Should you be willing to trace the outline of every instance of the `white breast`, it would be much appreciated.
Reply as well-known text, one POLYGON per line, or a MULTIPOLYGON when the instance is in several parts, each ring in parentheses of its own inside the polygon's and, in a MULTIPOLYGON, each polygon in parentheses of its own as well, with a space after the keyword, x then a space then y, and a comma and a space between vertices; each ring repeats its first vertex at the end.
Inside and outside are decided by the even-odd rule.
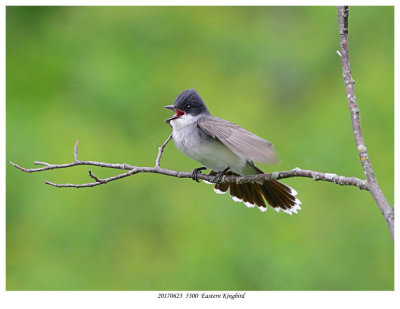
POLYGON ((218 171, 221 171, 228 167, 233 171, 239 174, 242 174, 247 161, 245 159, 238 156, 217 140, 207 137, 197 126, 197 120, 202 116, 191 116, 185 114, 179 118, 171 121, 170 123, 173 129, 173 139, 176 146, 179 150, 189 157, 199 162, 208 168, 218 171))

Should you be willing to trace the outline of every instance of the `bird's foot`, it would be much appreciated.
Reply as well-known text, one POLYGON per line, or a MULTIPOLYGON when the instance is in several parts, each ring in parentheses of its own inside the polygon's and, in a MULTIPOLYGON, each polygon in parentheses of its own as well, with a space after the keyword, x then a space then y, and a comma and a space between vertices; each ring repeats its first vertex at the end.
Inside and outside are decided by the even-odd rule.
POLYGON ((213 179, 212 181, 215 182, 215 180, 218 185, 222 180, 225 175, 225 174, 230 168, 228 167, 226 168, 222 171, 217 174, 213 179))
POLYGON ((199 182, 198 178, 199 172, 201 175, 201 171, 207 169, 207 168, 203 166, 204 167, 196 168, 192 171, 192 179, 196 181, 197 182, 199 182))

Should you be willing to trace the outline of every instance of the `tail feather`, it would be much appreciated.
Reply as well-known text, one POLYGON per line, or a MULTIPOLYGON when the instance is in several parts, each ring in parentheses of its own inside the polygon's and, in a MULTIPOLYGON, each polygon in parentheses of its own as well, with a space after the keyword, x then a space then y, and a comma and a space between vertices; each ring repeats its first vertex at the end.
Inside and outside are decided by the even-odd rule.
MULTIPOLYGON (((237 189, 237 193, 236 198, 238 201, 243 200, 244 194, 242 187, 243 186, 239 186, 241 185, 236 184, 237 189)), ((230 195, 233 197, 235 196, 230 195)))
POLYGON ((275 205, 278 206, 283 209, 291 208, 292 203, 290 194, 286 191, 280 190, 279 186, 274 182, 276 181, 267 182, 264 186, 271 196, 274 196, 276 201, 275 205))
POLYGON ((259 207, 263 207, 266 211, 266 205, 263 198, 262 191, 262 186, 260 184, 256 183, 252 185, 255 195, 256 199, 256 203, 259 207))
POLYGON ((283 184, 277 181, 271 181, 270 184, 271 185, 275 186, 276 190, 281 192, 281 194, 282 194, 292 202, 295 202, 296 198, 295 196, 297 193, 297 192, 283 184), (295 193, 293 196, 292 193, 295 193))
POLYGON ((236 184, 232 184, 231 186, 230 184, 230 195, 233 197, 235 197, 239 199, 241 198, 241 195, 237 185, 236 184))
POLYGON ((214 187, 214 191, 219 194, 223 194, 227 192, 230 187, 230 184, 228 183, 224 183, 220 184, 216 184, 214 187))
POLYGON ((254 207, 255 205, 255 200, 254 200, 252 187, 248 184, 243 185, 243 186, 245 190, 245 194, 244 198, 245 204, 247 207, 254 207))
MULTIPOLYGON (((290 187, 276 180, 272 180, 270 181, 264 181, 262 184, 257 182, 240 184, 236 183, 229 183, 215 184, 214 189, 216 193, 223 194, 229 191, 231 196, 234 201, 243 202, 248 207, 252 207, 257 206, 262 212, 267 210, 266 204, 268 204, 278 212, 281 210, 291 215, 301 209, 300 206, 301 202, 296 198, 297 192, 290 187)), ((227 172, 226 175, 239 175, 232 172, 227 172)), ((216 175, 216 172, 212 171, 209 175, 216 175)))
MULTIPOLYGON (((262 192, 265 197, 269 198, 269 205, 271 205, 274 209, 275 207, 275 205, 281 205, 282 203, 278 196, 272 191, 270 190, 269 186, 265 186, 263 183, 262 188, 262 192)), ((282 207, 284 207, 283 204, 282 207)))

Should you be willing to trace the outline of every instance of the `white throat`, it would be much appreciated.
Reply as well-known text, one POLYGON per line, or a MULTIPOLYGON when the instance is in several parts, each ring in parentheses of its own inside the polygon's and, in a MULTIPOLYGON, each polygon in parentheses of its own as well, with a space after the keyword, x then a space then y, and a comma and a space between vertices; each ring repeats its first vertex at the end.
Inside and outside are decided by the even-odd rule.
POLYGON ((185 113, 185 114, 176 119, 170 121, 170 123, 173 129, 175 130, 179 130, 182 128, 187 126, 188 125, 192 124, 198 120, 201 116, 201 114, 194 116, 190 115, 185 113))

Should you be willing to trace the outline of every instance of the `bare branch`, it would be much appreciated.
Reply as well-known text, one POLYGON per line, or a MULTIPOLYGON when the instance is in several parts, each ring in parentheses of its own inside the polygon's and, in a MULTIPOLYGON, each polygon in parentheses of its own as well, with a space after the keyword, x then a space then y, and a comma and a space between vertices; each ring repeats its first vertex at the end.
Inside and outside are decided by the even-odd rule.
POLYGON ((391 208, 379 186, 367 151, 361 129, 359 110, 356 100, 354 88, 354 81, 352 77, 350 66, 350 61, 348 45, 348 21, 349 11, 348 6, 337 6, 337 16, 339 24, 341 55, 342 69, 348 104, 349 106, 352 123, 354 137, 363 170, 368 183, 368 188, 377 204, 385 219, 392 237, 394 241, 394 208, 391 208))
POLYGON ((79 142, 79 140, 77 140, 74 147, 74 158, 75 162, 78 162, 78 160, 79 162, 77 153, 79 142))
POLYGON ((63 164, 53 164, 45 163, 46 166, 41 168, 37 168, 29 169, 24 168, 11 161, 9 161, 10 164, 23 171, 28 173, 37 172, 55 169, 73 167, 71 166, 86 165, 96 166, 115 169, 128 170, 130 170, 134 168, 134 166, 127 164, 114 164, 101 162, 91 161, 81 161, 63 164))
POLYGON ((96 182, 102 183, 105 181, 100 179, 99 179, 94 175, 90 169, 88 171, 90 177, 94 179, 95 181, 96 179, 96 182))
POLYGON ((160 167, 160 162, 163 151, 165 147, 171 139, 172 137, 172 132, 167 139, 161 147, 159 147, 158 155, 155 162, 156 167, 160 167))
POLYGON ((100 180, 100 179, 95 178, 96 182, 91 183, 79 184, 58 184, 51 182, 47 181, 45 182, 46 184, 60 188, 65 187, 70 187, 79 188, 92 187, 107 183, 118 179, 124 178, 131 175, 135 173, 135 169, 133 169, 128 172, 111 177, 100 180))
MULTIPOLYGON (((45 183, 56 187, 71 187, 78 188, 93 187, 136 174, 143 173, 149 173, 160 174, 173 177, 182 178, 192 178, 192 172, 187 172, 177 171, 161 168, 159 164, 162 152, 164 148, 171 138, 171 135, 159 149, 158 156, 156 162, 156 166, 152 167, 137 167, 127 164, 115 164, 92 161, 83 161, 77 160, 77 142, 74 148, 74 154, 75 162, 63 164, 52 164, 41 162, 34 162, 37 164, 45 165, 45 167, 29 169, 24 168, 10 161, 9 163, 21 170, 27 173, 40 172, 48 170, 65 168, 82 165, 87 166, 95 166, 129 171, 118 175, 103 179, 100 179, 89 170, 89 175, 95 182, 80 184, 56 184, 47 180, 45 183)), ((310 178, 316 181, 323 181, 330 182, 341 185, 351 186, 355 186, 363 190, 369 190, 365 181, 355 177, 347 177, 341 176, 331 173, 325 173, 308 170, 304 170, 299 168, 294 168, 293 170, 246 176, 224 176, 221 182, 230 182, 243 183, 266 180, 275 180, 296 177, 303 177, 310 178)), ((211 183, 215 183, 215 177, 199 173, 198 178, 211 183)))
POLYGON ((51 165, 49 163, 37 161, 34 161, 34 164, 37 165, 45 165, 46 166, 51 165))

